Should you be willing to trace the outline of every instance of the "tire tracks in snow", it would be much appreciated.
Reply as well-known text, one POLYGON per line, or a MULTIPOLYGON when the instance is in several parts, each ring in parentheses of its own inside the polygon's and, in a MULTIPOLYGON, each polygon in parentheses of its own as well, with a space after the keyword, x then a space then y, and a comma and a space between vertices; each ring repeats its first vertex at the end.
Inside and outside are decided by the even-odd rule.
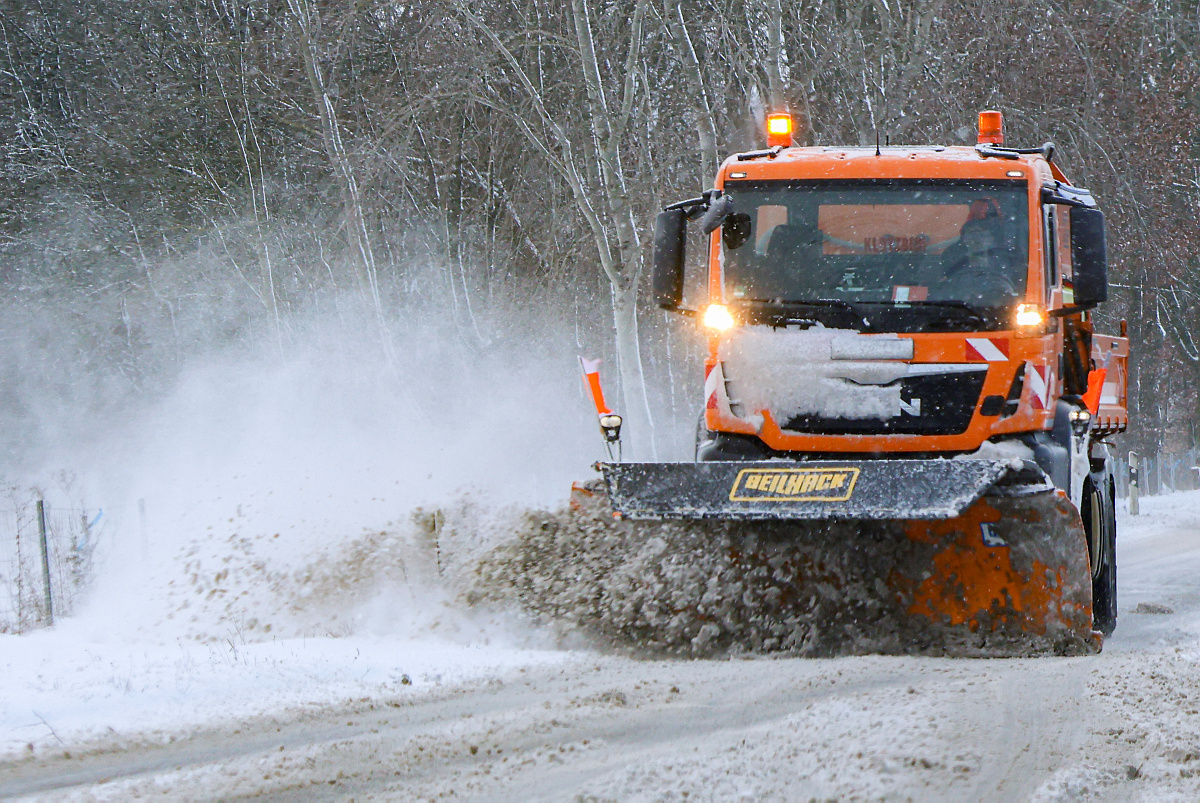
POLYGON ((704 799, 827 797, 1001 799, 1024 797, 1054 766, 1045 746, 1065 739, 1069 751, 1076 708, 1062 700, 1079 694, 1089 659, 997 661, 872 657, 825 660, 642 661, 607 657, 519 673, 476 686, 307 713, 289 721, 265 720, 193 735, 169 744, 92 745, 96 752, 69 759, 59 757, 0 764, 0 796, 90 797, 169 796, 184 789, 191 798, 324 799, 334 797, 501 799, 569 799, 579 795, 608 799, 661 799, 687 795, 704 799))
POLYGON ((1030 659, 1008 662, 1000 672, 985 665, 983 672, 994 676, 985 694, 978 694, 962 724, 978 730, 978 749, 982 751, 983 761, 974 787, 963 799, 998 802, 1029 799, 1044 779, 1065 761, 1075 756, 1102 718, 1099 708, 1087 695, 1087 683, 1096 663, 1096 658, 1030 659))
POLYGON ((167 744, 91 745, 92 753, 0 764, 0 796, 95 794, 102 796, 152 795, 185 788, 189 797, 262 796, 270 800, 373 793, 389 797, 432 796, 509 797, 526 789, 532 797, 561 796, 636 759, 669 754, 728 736, 730 740, 831 697, 850 697, 902 686, 911 681, 911 671, 889 659, 846 659, 834 662, 786 660, 658 662, 603 658, 584 666, 530 671, 514 678, 411 700, 347 707, 306 715, 289 722, 246 723, 235 729, 201 733, 167 744))

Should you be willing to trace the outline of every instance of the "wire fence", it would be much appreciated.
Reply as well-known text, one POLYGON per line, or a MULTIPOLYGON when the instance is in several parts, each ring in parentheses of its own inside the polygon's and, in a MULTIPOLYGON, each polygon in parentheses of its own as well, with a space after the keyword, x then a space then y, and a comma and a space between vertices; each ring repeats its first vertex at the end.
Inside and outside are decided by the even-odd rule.
MULTIPOLYGON (((1137 479, 1139 495, 1150 496, 1180 491, 1200 489, 1200 450, 1192 449, 1178 453, 1137 455, 1137 479)), ((1128 498, 1131 475, 1129 453, 1115 458, 1115 476, 1118 497, 1128 498)))
POLYGON ((103 510, 55 506, 36 498, 14 500, 11 506, 0 508, 0 633, 19 633, 52 624, 55 616, 71 615, 91 576, 93 554, 104 517, 103 510))

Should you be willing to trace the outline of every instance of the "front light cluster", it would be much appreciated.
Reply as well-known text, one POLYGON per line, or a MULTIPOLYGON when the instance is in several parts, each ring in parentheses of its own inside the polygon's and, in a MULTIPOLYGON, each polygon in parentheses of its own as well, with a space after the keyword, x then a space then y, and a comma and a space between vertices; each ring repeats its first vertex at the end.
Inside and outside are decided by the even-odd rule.
POLYGON ((1045 314, 1039 309, 1037 305, 1023 303, 1018 305, 1016 313, 1016 323, 1018 327, 1037 327, 1043 325, 1045 321, 1045 314))
POLYGON ((708 328, 719 332, 728 330, 735 325, 735 321, 727 306, 720 304, 711 304, 705 309, 702 320, 704 325, 708 328))

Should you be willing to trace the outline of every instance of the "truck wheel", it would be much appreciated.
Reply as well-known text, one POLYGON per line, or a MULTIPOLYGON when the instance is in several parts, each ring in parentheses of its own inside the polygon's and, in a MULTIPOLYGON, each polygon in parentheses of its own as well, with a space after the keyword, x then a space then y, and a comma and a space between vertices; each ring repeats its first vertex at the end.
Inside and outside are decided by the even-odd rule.
POLYGON ((1114 488, 1107 479, 1102 479, 1098 487, 1089 480, 1084 497, 1083 518, 1087 534, 1092 570, 1092 587, 1093 627, 1108 637, 1115 629, 1117 618, 1116 557, 1115 541, 1116 529, 1114 488))

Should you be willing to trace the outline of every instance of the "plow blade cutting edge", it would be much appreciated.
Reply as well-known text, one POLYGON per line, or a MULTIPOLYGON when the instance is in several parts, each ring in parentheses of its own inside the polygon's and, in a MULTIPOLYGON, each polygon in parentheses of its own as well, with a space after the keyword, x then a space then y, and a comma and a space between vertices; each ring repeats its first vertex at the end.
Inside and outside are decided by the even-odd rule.
MULTIPOLYGON (((676 642, 687 633, 678 624, 688 619, 707 632, 705 644, 733 649, 780 649, 811 655, 870 653, 1000 656, 1092 654, 1100 649, 1100 635, 1092 631, 1091 584, 1085 533, 1077 510, 1032 462, 1018 461, 878 460, 787 463, 774 461, 680 464, 599 464, 605 482, 591 485, 593 497, 576 507, 579 517, 620 515, 609 526, 620 529, 633 558, 642 543, 653 544, 660 576, 680 575, 678 563, 689 553, 699 572, 711 574, 705 594, 691 608, 685 594, 663 591, 671 600, 642 600, 660 617, 669 612, 676 642)), ((652 628, 638 637, 653 644, 657 637, 652 628)))

